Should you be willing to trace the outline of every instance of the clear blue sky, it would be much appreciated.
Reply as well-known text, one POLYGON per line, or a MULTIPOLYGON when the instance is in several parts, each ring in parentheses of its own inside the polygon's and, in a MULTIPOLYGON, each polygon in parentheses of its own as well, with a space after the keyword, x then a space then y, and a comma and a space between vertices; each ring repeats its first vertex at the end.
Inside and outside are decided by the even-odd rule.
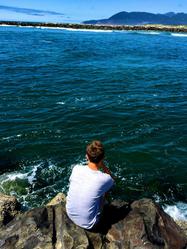
POLYGON ((42 1, 34 0, 0 0, 0 20, 40 21, 57 22, 81 22, 85 20, 94 19, 98 19, 107 18, 116 13, 122 11, 142 11, 155 13, 178 12, 183 12, 187 13, 187 0, 40 0, 42 1), (16 8, 9 8, 14 7, 16 8))

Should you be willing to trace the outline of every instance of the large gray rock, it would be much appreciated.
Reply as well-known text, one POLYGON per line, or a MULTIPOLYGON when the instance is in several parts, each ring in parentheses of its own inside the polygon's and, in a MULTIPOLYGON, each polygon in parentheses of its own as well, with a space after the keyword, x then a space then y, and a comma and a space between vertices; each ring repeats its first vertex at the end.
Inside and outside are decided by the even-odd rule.
POLYGON ((156 204, 152 200, 148 199, 142 199, 137 201, 136 201, 131 204, 131 210, 125 218, 112 226, 112 228, 108 231, 107 236, 108 240, 114 244, 119 243, 117 248, 134 249, 182 249, 186 248, 187 244, 187 239, 181 228, 176 224, 172 218, 168 215, 156 204))
POLYGON ((175 221, 181 228, 187 237, 187 221, 181 220, 175 220, 175 221))
POLYGON ((91 231, 87 231, 75 225, 67 216, 65 209, 65 195, 58 195, 46 207, 36 208, 22 214, 18 214, 13 220, 0 229, 0 249, 87 249, 161 249, 185 249, 187 245, 187 239, 178 225, 157 205, 149 199, 143 199, 133 202, 130 206, 123 202, 114 202, 112 205, 105 207, 105 215, 102 216, 101 221, 96 228, 91 231))
POLYGON ((16 198, 12 196, 5 195, 1 193, 0 194, 0 227, 1 227, 9 222, 18 214, 20 209, 20 205, 16 198))
POLYGON ((19 215, 2 229, 0 231, 0 249, 13 249, 11 248, 19 249, 30 249, 34 248, 41 249, 59 249, 82 248, 80 249, 88 248, 88 239, 83 229, 80 228, 74 224, 70 221, 66 214, 65 209, 61 204, 57 204, 59 205, 37 208, 33 209, 21 215, 19 215))
POLYGON ((52 206, 62 203, 60 204, 65 205, 66 201, 66 196, 62 193, 58 193, 48 204, 47 202, 47 206, 52 206))

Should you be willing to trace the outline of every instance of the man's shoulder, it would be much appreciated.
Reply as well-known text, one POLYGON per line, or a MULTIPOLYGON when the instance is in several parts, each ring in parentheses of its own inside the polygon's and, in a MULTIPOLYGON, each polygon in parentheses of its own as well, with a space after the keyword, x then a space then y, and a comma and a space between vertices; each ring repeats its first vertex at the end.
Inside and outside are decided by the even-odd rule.
POLYGON ((107 183, 108 182, 113 182, 113 181, 112 177, 108 174, 100 171, 100 177, 102 180, 102 181, 107 183))
POLYGON ((82 170, 85 170, 82 168, 85 168, 81 165, 74 165, 72 168, 72 172, 71 176, 74 177, 72 176, 76 176, 80 174, 81 174, 82 170))
POLYGON ((114 184, 114 181, 112 177, 108 174, 101 172, 100 176, 97 180, 97 187, 98 185, 102 193, 103 194, 109 190, 114 184))
POLYGON ((72 169, 73 171, 80 170, 84 169, 85 167, 85 166, 77 164, 78 165, 74 165, 72 169))

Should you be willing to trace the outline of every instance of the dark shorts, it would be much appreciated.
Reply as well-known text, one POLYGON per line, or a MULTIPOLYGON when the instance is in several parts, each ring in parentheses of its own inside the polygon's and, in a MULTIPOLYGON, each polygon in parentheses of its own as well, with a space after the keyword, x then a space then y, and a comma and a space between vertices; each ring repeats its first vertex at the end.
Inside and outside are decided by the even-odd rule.
POLYGON ((129 213, 130 209, 130 207, 128 203, 121 202, 123 203, 117 203, 105 204, 99 218, 99 221, 88 231, 103 233, 101 234, 106 234, 110 228, 111 228, 112 224, 116 223, 122 219, 129 213))

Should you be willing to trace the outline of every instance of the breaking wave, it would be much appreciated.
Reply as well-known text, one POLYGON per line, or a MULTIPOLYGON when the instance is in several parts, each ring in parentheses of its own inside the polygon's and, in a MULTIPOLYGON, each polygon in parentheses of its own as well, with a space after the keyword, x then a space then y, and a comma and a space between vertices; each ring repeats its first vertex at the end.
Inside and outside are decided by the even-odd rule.
POLYGON ((172 36, 179 37, 187 37, 187 34, 175 33, 171 33, 172 36))
POLYGON ((174 220, 180 220, 187 221, 187 203, 179 202, 175 205, 169 205, 165 206, 164 211, 170 215, 174 220))

